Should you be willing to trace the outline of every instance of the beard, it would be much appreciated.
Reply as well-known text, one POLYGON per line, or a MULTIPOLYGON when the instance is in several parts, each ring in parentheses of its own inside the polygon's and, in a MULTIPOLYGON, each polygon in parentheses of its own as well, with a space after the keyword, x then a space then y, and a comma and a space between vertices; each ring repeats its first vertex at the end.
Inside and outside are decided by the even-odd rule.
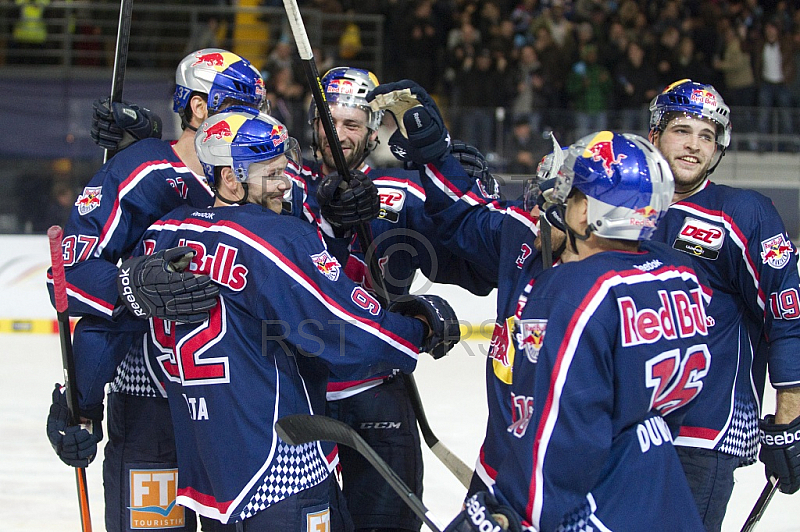
MULTIPOLYGON (((347 148, 350 150, 344 153, 345 161, 348 169, 352 170, 359 166, 365 157, 365 151, 366 138, 356 144, 346 141, 341 144, 343 149, 347 148)), ((336 170, 336 165, 335 160, 329 148, 328 139, 323 139, 320 143, 320 150, 324 165, 330 170, 336 170)))

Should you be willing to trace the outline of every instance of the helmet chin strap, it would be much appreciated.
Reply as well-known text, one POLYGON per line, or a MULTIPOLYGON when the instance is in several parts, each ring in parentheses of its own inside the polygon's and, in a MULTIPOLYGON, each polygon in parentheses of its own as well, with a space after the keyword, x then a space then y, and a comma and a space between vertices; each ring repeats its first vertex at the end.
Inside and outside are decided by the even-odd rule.
POLYGON ((215 197, 224 203, 231 205, 246 205, 249 193, 249 188, 247 182, 241 182, 244 192, 243 198, 240 200, 230 200, 222 196, 218 189, 215 186, 214 189, 215 197))
POLYGON ((566 205, 561 204, 556 207, 558 209, 565 228, 569 245, 570 251, 578 255, 576 240, 587 241, 591 235, 592 230, 591 227, 587 227, 584 234, 580 234, 571 227, 567 221, 566 216, 566 205))

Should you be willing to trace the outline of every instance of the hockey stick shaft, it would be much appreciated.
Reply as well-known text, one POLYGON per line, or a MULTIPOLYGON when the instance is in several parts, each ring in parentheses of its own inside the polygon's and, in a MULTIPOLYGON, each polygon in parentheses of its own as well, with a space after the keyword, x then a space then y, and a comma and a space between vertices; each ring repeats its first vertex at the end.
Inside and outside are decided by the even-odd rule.
MULTIPOLYGON (((128 55, 128 50, 130 38, 130 31, 132 15, 132 4, 133 0, 121 0, 120 11, 114 61, 110 99, 110 103, 121 102, 128 55)), ((104 155, 104 163, 116 153, 106 148, 104 155)))
MULTIPOLYGON (((80 423, 78 412, 78 396, 76 387, 75 368, 70 329, 64 265, 62 251, 62 229, 58 226, 52 226, 47 230, 51 260, 55 301, 61 346, 65 393, 72 426, 80 423)), ((89 507, 86 473, 84 468, 75 468, 82 532, 91 532, 92 528, 89 507)))
POLYGON ((767 506, 780 486, 777 478, 773 476, 768 480, 766 484, 742 528, 740 532, 752 532, 761 518, 767 506))
POLYGON ((280 438, 285 442, 291 445, 299 445, 315 441, 330 441, 353 448, 370 463, 417 516, 434 532, 439 532, 443 529, 435 520, 430 512, 416 495, 378 454, 363 439, 353 428, 337 420, 325 416, 298 414, 279 419, 276 423, 276 430, 280 438))
MULTIPOLYGON (((308 36, 296 0, 283 0, 284 5, 312 95, 338 172, 344 179, 349 180, 350 174, 334 124, 330 109, 324 93, 308 36)), ((454 455, 436 438, 427 422, 419 393, 412 375, 405 375, 404 383, 426 443, 463 484, 465 475, 471 476, 471 469, 454 455), (449 457, 447 462, 442 456, 449 457)), ((392 301, 380 269, 375 247, 372 242, 370 225, 361 222, 355 229, 364 254, 372 287, 379 302, 385 307, 392 301)))

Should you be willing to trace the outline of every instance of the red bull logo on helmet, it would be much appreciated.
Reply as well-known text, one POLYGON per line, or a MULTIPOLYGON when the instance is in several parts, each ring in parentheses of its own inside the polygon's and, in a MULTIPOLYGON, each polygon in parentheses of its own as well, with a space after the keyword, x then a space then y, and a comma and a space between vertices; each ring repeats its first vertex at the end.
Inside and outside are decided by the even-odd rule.
POLYGON ((583 158, 589 158, 594 162, 601 162, 603 169, 609 177, 613 175, 613 170, 612 166, 620 164, 623 159, 628 157, 624 154, 615 155, 613 145, 613 133, 608 131, 604 131, 595 136, 587 146, 583 154, 583 158))
POLYGON ((102 195, 101 193, 102 187, 98 186, 99 187, 85 187, 82 193, 78 197, 74 204, 78 209, 79 214, 83 215, 87 214, 99 206, 101 201, 102 195))
POLYGON ((327 87, 326 92, 333 94, 352 95, 356 93, 357 89, 351 80, 343 79, 334 79, 329 82, 327 87))
POLYGON ((636 226, 651 227, 655 227, 658 217, 658 211, 651 206, 646 206, 646 207, 634 210, 633 215, 630 220, 630 224, 636 226))
POLYGON ((715 108, 717 107, 717 99, 715 94, 708 91, 704 89, 693 89, 689 99, 694 103, 701 105, 706 105, 715 108))
POLYGON ((763 264, 767 264, 773 268, 780 269, 786 265, 794 254, 795 251, 791 242, 782 234, 777 235, 761 242, 762 251, 761 256, 763 264))
POLYGON ((224 65, 224 57, 222 53, 218 52, 212 52, 203 54, 199 52, 195 54, 195 62, 190 66, 196 66, 202 64, 204 64, 209 67, 222 66, 224 65))
POLYGON ((202 141, 204 143, 213 137, 219 140, 225 137, 232 137, 233 135, 232 130, 227 121, 223 120, 211 125, 205 125, 203 129, 205 136, 202 141))
POLYGON ((266 97, 266 92, 265 85, 263 79, 259 77, 255 81, 255 91, 256 95, 262 98, 266 97))
POLYGON ((284 143, 288 140, 288 132, 286 128, 282 126, 278 125, 273 125, 270 135, 272 140, 272 144, 276 147, 284 143))

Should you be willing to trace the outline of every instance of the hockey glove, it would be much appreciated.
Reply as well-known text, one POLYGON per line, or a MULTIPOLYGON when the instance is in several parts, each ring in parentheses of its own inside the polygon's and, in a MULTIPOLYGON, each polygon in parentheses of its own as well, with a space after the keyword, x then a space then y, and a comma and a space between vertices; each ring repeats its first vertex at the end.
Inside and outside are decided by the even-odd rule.
POLYGON ((521 532, 522 529, 518 515, 511 508, 499 504, 492 494, 483 491, 477 493, 465 501, 465 507, 446 528, 444 532, 481 532, 485 531, 498 532, 502 530, 507 530, 513 532, 521 532))
POLYGON ((394 117, 399 129, 390 137, 389 146, 395 157, 402 161, 410 161, 419 164, 441 161, 450 151, 450 137, 437 105, 424 89, 415 82, 408 80, 398 82, 382 84, 367 94, 366 98, 374 111, 388 110, 394 117))
POLYGON ((136 316, 143 319, 154 317, 166 320, 187 323, 201 322, 209 318, 209 310, 216 306, 219 289, 207 275, 197 275, 183 271, 190 263, 195 251, 188 247, 177 247, 166 250, 162 250, 152 255, 131 258, 123 262, 119 269, 117 280, 118 291, 125 306, 136 316))
POLYGON ((800 415, 790 423, 778 425, 774 424, 774 415, 767 415, 759 424, 761 448, 758 459, 765 465, 765 471, 767 479, 773 476, 778 477, 780 484, 780 491, 787 494, 792 494, 800 490, 800 415))
POLYGON ((443 357, 454 345, 460 341, 460 329, 457 317, 451 306, 441 297, 434 295, 409 295, 391 304, 388 309, 410 317, 421 317, 428 328, 428 331, 419 352, 428 352, 435 360, 443 357))
POLYGON ((459 162, 469 176, 476 180, 485 199, 492 200, 499 198, 499 188, 496 181, 489 171, 489 166, 483 154, 475 147, 458 140, 452 141, 452 154, 459 162))
POLYGON ((56 382, 52 397, 52 403, 48 414, 46 431, 48 438, 56 453, 64 463, 73 467, 87 467, 97 454, 97 444, 103 439, 102 424, 102 408, 92 415, 90 422, 69 426, 70 414, 67 403, 64 387, 56 382))
POLYGON ((134 104, 115 102, 109 106, 109 98, 102 100, 96 100, 93 104, 93 116, 91 130, 91 136, 94 142, 103 148, 113 151, 119 151, 139 140, 146 138, 162 138, 162 121, 160 117, 148 109, 134 104))
POLYGON ((339 174, 332 174, 325 177, 317 190, 317 198, 322 215, 335 229, 346 230, 361 223, 366 223, 377 218, 380 213, 380 203, 377 189, 370 178, 362 172, 355 170, 351 172, 351 180, 345 183, 339 174))

